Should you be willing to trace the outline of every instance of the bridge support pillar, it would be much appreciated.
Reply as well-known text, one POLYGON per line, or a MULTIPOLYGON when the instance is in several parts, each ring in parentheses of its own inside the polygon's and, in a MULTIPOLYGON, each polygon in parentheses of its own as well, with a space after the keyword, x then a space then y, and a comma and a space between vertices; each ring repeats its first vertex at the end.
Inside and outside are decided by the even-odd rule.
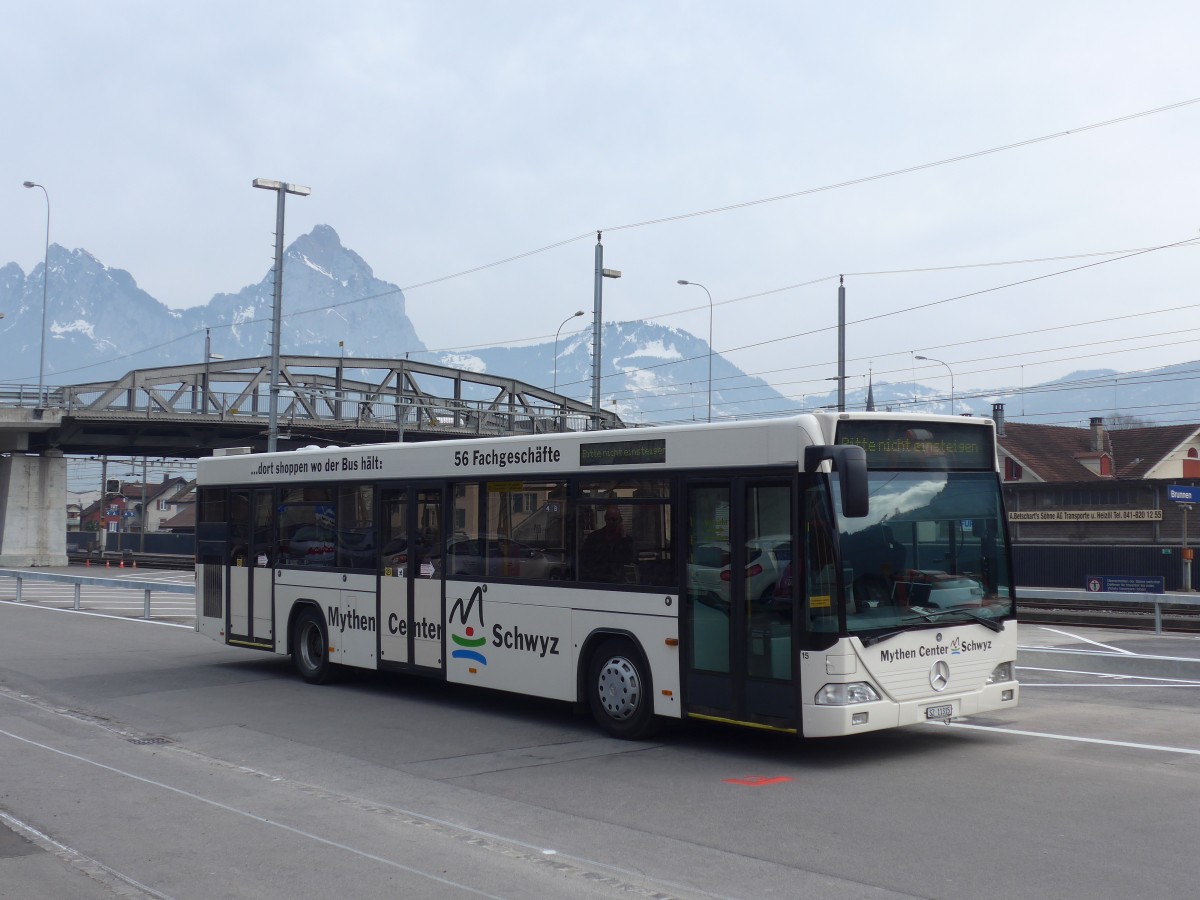
POLYGON ((0 567, 67 566, 65 517, 67 477, 66 461, 61 451, 49 450, 40 455, 28 455, 18 452, 0 458, 0 567))

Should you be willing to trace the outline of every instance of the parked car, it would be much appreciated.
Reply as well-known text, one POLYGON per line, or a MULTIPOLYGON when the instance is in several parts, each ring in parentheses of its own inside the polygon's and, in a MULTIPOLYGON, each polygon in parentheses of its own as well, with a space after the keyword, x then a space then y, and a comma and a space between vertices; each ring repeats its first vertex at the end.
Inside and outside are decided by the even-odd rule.
POLYGON ((491 536, 452 540, 447 546, 445 556, 445 570, 447 575, 503 577, 518 577, 530 579, 561 579, 566 577, 566 565, 561 555, 537 549, 504 537, 491 536))
POLYGON ((711 600, 719 600, 727 605, 729 598, 728 578, 722 579, 722 570, 728 567, 730 560, 730 551, 729 544, 725 542, 703 542, 695 546, 687 565, 687 585, 690 594, 711 600))
POLYGON ((943 609, 965 606, 981 606, 985 596, 985 590, 981 582, 971 576, 953 575, 945 572, 924 570, 910 570, 898 577, 894 592, 895 596, 911 606, 932 607, 943 609))
POLYGON ((335 558, 335 536, 333 530, 316 525, 302 525, 281 547, 281 563, 287 565, 316 566, 333 566, 335 558))
POLYGON ((389 541, 382 551, 382 564, 385 568, 390 567, 396 570, 396 575, 405 576, 410 560, 419 567, 418 572, 419 577, 433 577, 440 569, 440 554, 434 546, 418 537, 411 542, 407 537, 398 537, 389 541))
MULTIPOLYGON (((772 535, 757 538, 747 541, 745 571, 748 595, 752 598, 770 601, 783 575, 784 570, 792 560, 792 544, 790 535, 772 535)), ((722 581, 729 582, 732 576, 728 561, 719 574, 722 581)))
POLYGON ((337 532, 337 564, 342 567, 365 569, 375 569, 377 562, 377 546, 374 529, 367 528, 358 530, 343 530, 337 532))

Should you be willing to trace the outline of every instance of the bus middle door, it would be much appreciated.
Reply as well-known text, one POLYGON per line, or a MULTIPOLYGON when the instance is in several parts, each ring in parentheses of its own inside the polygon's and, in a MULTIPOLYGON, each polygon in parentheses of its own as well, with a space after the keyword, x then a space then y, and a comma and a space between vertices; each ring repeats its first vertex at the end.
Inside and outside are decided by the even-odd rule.
POLYGON ((442 497, 440 488, 385 488, 382 493, 384 554, 380 593, 380 663, 443 670, 444 666, 442 647, 442 538, 441 523, 442 497))
POLYGON ((793 554, 794 490, 791 480, 737 478, 693 482, 687 489, 687 630, 686 693, 688 714, 693 717, 758 724, 791 731, 797 727, 793 666, 792 558, 793 554))

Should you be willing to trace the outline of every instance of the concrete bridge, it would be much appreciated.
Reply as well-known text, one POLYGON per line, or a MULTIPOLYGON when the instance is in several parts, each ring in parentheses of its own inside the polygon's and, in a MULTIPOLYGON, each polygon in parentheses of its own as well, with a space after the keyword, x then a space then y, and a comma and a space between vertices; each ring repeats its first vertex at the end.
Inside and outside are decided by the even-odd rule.
MULTIPOLYGON (((40 403, 36 387, 0 385, 0 566, 65 566, 66 454, 116 454, 193 458, 210 455, 216 447, 249 446, 260 451, 266 449, 270 376, 269 356, 131 371, 115 381, 48 388, 40 403)), ((410 360, 283 356, 280 361, 278 419, 280 451, 313 444, 351 445, 477 436, 532 435, 589 428, 593 415, 590 405, 516 380, 410 360)), ((624 427, 616 414, 602 411, 598 428, 624 427)))

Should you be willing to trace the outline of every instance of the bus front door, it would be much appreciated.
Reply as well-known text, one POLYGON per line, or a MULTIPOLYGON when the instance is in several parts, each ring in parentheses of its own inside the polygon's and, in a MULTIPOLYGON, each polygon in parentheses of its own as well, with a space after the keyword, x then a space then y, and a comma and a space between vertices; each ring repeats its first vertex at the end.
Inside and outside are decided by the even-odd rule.
POLYGON ((783 479, 735 479, 694 481, 687 489, 687 560, 686 621, 683 627, 687 630, 686 701, 689 716, 793 730, 799 725, 793 680, 793 643, 792 574, 794 506, 792 482, 783 479))
POLYGON ((274 508, 272 489, 232 490, 230 498, 230 522, 228 548, 228 595, 226 633, 228 643, 274 650, 273 608, 274 508))
POLYGON ((442 497, 440 488, 387 488, 382 493, 384 539, 380 599, 380 663, 440 670, 444 669, 442 646, 442 544, 441 527, 442 497))

